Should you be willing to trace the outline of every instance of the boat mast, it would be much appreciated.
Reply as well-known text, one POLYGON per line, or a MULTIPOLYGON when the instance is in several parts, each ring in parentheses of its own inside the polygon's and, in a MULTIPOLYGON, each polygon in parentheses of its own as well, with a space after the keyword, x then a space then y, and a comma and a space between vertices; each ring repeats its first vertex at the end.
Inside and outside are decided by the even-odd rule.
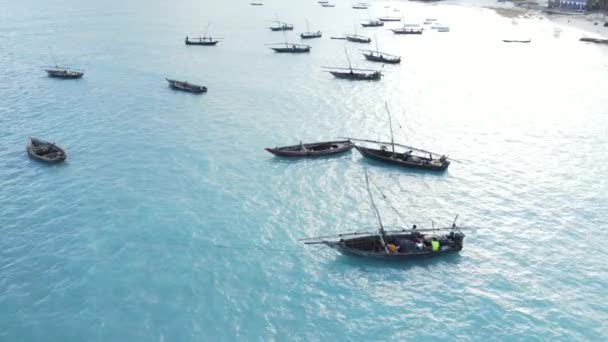
POLYGON ((390 112, 387 101, 386 103, 385 101, 385 105, 387 112, 389 120, 389 124, 391 136, 392 155, 394 159, 395 157, 395 147, 393 133, 392 125, 392 121, 390 112))
POLYGON ((385 239, 384 240, 385 233, 383 225, 381 219, 380 214, 374 202, 372 194, 370 189, 369 182, 367 171, 365 171, 365 174, 366 186, 370 199, 372 206, 374 210, 379 223, 379 239, 382 247, 387 254, 388 252, 388 248, 387 250, 385 239))
POLYGON ((349 68, 352 74, 353 71, 350 60, 346 47, 344 47, 345 52, 347 60, 349 67, 349 68))

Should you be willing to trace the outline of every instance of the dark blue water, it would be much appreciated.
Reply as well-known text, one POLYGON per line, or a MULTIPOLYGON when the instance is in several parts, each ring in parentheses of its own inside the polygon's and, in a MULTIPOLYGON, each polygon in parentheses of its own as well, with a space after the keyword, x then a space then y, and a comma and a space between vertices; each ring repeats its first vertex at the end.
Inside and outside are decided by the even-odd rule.
MULTIPOLYGON (((372 2, 371 15, 384 15, 384 5, 396 6, 410 23, 433 17, 450 26, 450 33, 425 32, 421 37, 395 36, 385 28, 357 31, 378 40, 380 49, 404 57, 401 66, 386 66, 382 82, 348 82, 333 79, 321 66, 346 66, 345 45, 354 66, 378 67, 363 60, 359 46, 328 38, 350 32, 368 13, 352 10, 348 1, 336 1, 336 8, 322 8, 314 1, 265 1, 265 7, 251 7, 247 1, 45 1, 0 1, 0 276, 0 341, 374 340, 483 340, 489 336, 504 340, 601 340, 607 333, 608 274, 606 240, 607 181, 608 49, 576 41, 585 33, 541 19, 509 19, 480 8, 395 2, 372 2), (372 262, 340 256, 331 250, 304 247, 297 238, 373 228, 376 222, 367 197, 363 175, 365 169, 411 225, 449 224, 457 213, 462 224, 483 228, 468 234, 460 255, 400 265, 372 262), (270 156, 263 147, 336 138, 343 135, 386 140, 390 138, 384 100, 392 106, 397 141, 448 154, 464 163, 453 163, 444 175, 407 171, 364 160, 356 151, 334 158, 288 161, 270 156), (324 39, 311 41, 312 53, 305 55, 277 55, 264 45, 285 40, 266 28, 276 16, 297 26, 286 38, 295 41, 309 19, 311 30, 323 30, 324 39), (63 165, 47 166, 28 159, 24 149, 28 135, 55 141, 67 150, 69 160, 63 165), (83 80, 67 81, 46 78, 42 66, 57 62, 86 70, 83 80), (225 39, 215 48, 185 47, 183 37, 201 34, 210 22, 210 32, 225 39), (169 90, 165 76, 207 85, 210 93, 200 96, 169 90), (511 34, 531 36, 534 43, 509 45, 501 42, 511 34)), ((386 225, 401 224, 387 202, 377 198, 386 225)))

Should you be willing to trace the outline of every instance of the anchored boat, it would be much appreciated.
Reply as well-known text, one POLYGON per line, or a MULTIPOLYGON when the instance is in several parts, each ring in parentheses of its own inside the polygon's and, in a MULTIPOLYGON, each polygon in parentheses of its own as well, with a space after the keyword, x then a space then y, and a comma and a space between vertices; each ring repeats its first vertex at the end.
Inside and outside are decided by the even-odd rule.
POLYGON ((401 57, 383 52, 378 51, 377 37, 375 40, 376 44, 376 50, 361 50, 363 55, 366 59, 370 61, 391 64, 397 64, 401 62, 401 57))
POLYGON ((58 146, 53 143, 47 142, 36 138, 30 137, 26 146, 26 150, 29 156, 33 158, 44 162, 51 163, 58 163, 64 161, 66 158, 66 154, 64 150, 58 146))
POLYGON ((322 33, 321 31, 311 32, 309 28, 309 24, 307 19, 306 21, 306 25, 307 31, 300 34, 301 39, 309 39, 318 38, 322 37, 322 33))
POLYGON ((190 92, 193 93, 199 94, 207 92, 207 87, 202 86, 189 83, 185 81, 179 81, 171 79, 166 79, 172 89, 190 92))
POLYGON ((346 40, 351 42, 362 43, 369 43, 371 42, 371 38, 365 36, 359 35, 355 34, 349 34, 345 35, 346 40))
POLYGON ((352 68, 348 54, 345 48, 345 51, 348 63, 348 68, 336 67, 323 67, 331 70, 326 70, 330 73, 335 77, 340 79, 359 80, 380 80, 382 76, 381 70, 361 69, 352 68))
POLYGON ((359 145, 354 146, 364 157, 374 159, 383 162, 409 168, 437 171, 445 171, 448 167, 451 164, 446 155, 441 155, 409 146, 394 143, 391 115, 387 104, 385 104, 389 120, 389 124, 391 136, 391 142, 384 142, 371 140, 348 138, 349 140, 375 144, 381 146, 378 148, 372 148, 359 145), (401 153, 396 150, 396 146, 403 150, 401 153), (389 150, 387 145, 390 145, 391 149, 389 150))
MULTIPOLYGON (((315 245, 322 244, 334 249, 343 254, 352 256, 395 261, 402 261, 427 257, 433 257, 458 252, 463 249, 465 235, 461 230, 466 228, 457 227, 456 222, 458 214, 454 220, 451 227, 424 229, 417 229, 416 224, 410 229, 385 230, 380 213, 376 205, 370 188, 368 175, 366 170, 365 175, 367 192, 379 226, 377 232, 354 232, 335 235, 302 239, 305 245, 315 245)), ((375 186, 385 199, 386 197, 377 186, 375 186)), ((393 208, 398 214, 397 209, 393 208)))
POLYGON ((287 146, 271 148, 265 148, 265 150, 277 156, 288 157, 307 157, 322 156, 350 151, 354 146, 354 144, 348 140, 342 140, 340 141, 333 141, 312 143, 304 144, 300 142, 300 144, 296 145, 287 146))
POLYGON ((82 78, 84 74, 83 70, 76 69, 65 67, 57 66, 52 67, 48 67, 44 69, 48 76, 53 78, 70 79, 75 79, 82 78))
POLYGON ((293 30, 293 25, 288 23, 280 22, 282 21, 274 20, 276 21, 272 21, 277 25, 273 26, 271 26, 268 28, 272 31, 289 31, 293 30))

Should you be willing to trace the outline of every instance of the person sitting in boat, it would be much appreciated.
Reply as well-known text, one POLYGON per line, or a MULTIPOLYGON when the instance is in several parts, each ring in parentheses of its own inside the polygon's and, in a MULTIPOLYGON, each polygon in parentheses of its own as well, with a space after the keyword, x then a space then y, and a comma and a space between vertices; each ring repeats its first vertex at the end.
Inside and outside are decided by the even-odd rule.
POLYGON ((394 254, 398 253, 399 247, 394 244, 387 244, 387 251, 388 249, 389 253, 394 254))
POLYGON ((445 155, 442 155, 440 159, 439 158, 440 162, 444 163, 445 161, 446 163, 447 157, 445 155))
POLYGON ((403 155, 403 160, 407 160, 406 161, 411 157, 413 151, 411 150, 406 152, 403 155))
POLYGON ((380 148, 381 151, 383 152, 387 152, 387 147, 385 145, 381 145, 380 148))

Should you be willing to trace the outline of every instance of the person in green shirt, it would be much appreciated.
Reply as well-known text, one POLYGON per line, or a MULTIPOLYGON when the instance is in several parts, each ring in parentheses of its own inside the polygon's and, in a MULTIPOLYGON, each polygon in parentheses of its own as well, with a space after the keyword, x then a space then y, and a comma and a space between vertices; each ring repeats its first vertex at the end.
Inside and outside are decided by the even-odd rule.
POLYGON ((432 241, 431 242, 432 251, 434 252, 438 252, 440 247, 440 244, 436 237, 433 237, 432 241))

